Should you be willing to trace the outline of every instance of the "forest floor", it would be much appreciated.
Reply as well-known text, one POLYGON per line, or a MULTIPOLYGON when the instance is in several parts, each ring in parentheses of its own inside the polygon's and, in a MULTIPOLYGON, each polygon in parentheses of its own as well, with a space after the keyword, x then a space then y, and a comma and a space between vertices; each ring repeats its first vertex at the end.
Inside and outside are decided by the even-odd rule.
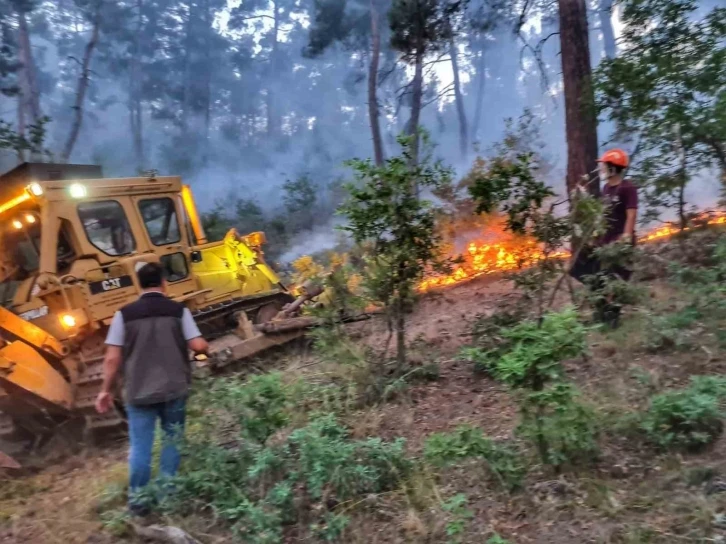
MULTIPOLYGON (((181 527, 202 543, 243 542, 314 542, 333 541, 357 543, 430 542, 473 543, 577 543, 726 542, 726 479, 726 436, 721 435, 698 453, 656 448, 620 423, 648 408, 655 394, 686 386, 691 375, 726 375, 723 324, 704 314, 680 321, 671 319, 693 305, 693 299, 661 274, 652 273, 650 279, 639 283, 646 300, 626 310, 620 330, 591 330, 587 337, 589 355, 564 362, 567 374, 597 415, 599 454, 586 463, 558 471, 538 462, 531 448, 523 447, 528 469, 521 486, 512 492, 494 484, 482 458, 464 458, 444 468, 423 462, 425 443, 432 433, 451 432, 464 423, 481 430, 492 440, 517 442, 518 409, 516 398, 501 382, 472 371, 472 364, 460 355, 461 348, 472 344, 476 325, 512 306, 518 299, 509 280, 487 277, 423 296, 409 319, 410 362, 420 368, 436 368, 422 379, 391 383, 380 393, 362 402, 368 390, 343 394, 333 411, 347 429, 350 442, 376 437, 386 442, 405 438, 405 455, 417 465, 402 481, 377 492, 368 491, 342 503, 321 500, 305 507, 294 501, 291 507, 308 512, 291 521, 278 521, 283 529, 267 539, 249 528, 263 523, 249 512, 236 517, 212 490, 204 508, 170 509, 153 518, 156 522, 181 527), (340 530, 332 531, 333 521, 319 510, 346 514, 340 530)), ((121 439, 72 454, 48 452, 33 474, 0 480, 0 543, 86 543, 141 542, 123 511, 126 443, 121 439)), ((342 384, 365 381, 354 366, 334 363, 305 341, 252 362, 224 381, 243 383, 252 373, 281 371, 287 382, 342 384)), ((366 347, 380 350, 389 336, 384 321, 375 319, 346 326, 346 336, 353 347, 348 357, 365 357, 366 347)), ((289 439, 288 430, 269 436, 268 442, 289 439)), ((199 433, 193 411, 189 433, 199 433)), ((208 468, 196 466, 188 472, 203 475, 208 468)), ((284 420, 292 427, 302 427, 293 416, 284 420)), ((304 413, 309 398, 294 408, 304 413)), ((229 434, 228 421, 217 436, 229 434)))

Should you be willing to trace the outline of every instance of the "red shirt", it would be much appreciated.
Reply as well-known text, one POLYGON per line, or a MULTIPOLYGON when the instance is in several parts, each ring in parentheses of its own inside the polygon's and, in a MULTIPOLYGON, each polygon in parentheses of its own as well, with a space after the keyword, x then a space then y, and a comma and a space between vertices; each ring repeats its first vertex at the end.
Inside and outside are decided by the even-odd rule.
MULTIPOLYGON (((602 192, 602 197, 606 205, 606 232, 601 240, 601 244, 607 244, 618 240, 624 232, 627 219, 627 209, 638 209, 638 196, 637 189, 629 180, 623 180, 619 185, 605 185, 602 192)), ((635 234, 634 232, 632 242, 635 243, 635 234)))

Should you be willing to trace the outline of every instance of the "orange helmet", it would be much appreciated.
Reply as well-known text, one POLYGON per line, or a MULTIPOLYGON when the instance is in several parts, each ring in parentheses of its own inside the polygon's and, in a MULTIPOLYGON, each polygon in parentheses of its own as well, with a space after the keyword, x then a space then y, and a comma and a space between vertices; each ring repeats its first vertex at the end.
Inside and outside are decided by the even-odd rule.
POLYGON ((613 149, 605 152, 602 156, 598 161, 604 163, 609 163, 622 168, 627 168, 629 164, 629 159, 627 153, 621 149, 613 149))

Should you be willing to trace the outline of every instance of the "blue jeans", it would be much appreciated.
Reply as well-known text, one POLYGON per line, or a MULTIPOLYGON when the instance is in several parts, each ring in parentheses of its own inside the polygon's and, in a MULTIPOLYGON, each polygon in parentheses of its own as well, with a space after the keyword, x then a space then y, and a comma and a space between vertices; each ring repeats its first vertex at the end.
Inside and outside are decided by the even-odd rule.
POLYGON ((134 495, 148 485, 151 477, 151 465, 156 423, 159 418, 164 435, 160 459, 160 476, 164 478, 173 477, 177 472, 180 462, 180 453, 178 447, 178 443, 182 436, 185 420, 186 397, 162 403, 147 405, 126 405, 130 440, 129 467, 129 501, 132 505, 135 501, 134 495))

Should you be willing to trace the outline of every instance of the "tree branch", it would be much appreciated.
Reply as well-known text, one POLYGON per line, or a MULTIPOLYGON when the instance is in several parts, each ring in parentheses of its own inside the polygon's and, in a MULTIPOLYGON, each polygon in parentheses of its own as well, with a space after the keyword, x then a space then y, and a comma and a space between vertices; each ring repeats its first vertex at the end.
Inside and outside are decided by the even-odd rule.
POLYGON ((446 87, 439 93, 438 93, 436 97, 422 105, 422 109, 434 102, 438 101, 441 97, 447 93, 451 92, 453 90, 454 84, 452 83, 446 87))
POLYGON ((232 23, 236 24, 256 19, 265 18, 273 21, 276 19, 272 16, 267 14, 261 14, 257 15, 244 17, 232 17, 232 23))

